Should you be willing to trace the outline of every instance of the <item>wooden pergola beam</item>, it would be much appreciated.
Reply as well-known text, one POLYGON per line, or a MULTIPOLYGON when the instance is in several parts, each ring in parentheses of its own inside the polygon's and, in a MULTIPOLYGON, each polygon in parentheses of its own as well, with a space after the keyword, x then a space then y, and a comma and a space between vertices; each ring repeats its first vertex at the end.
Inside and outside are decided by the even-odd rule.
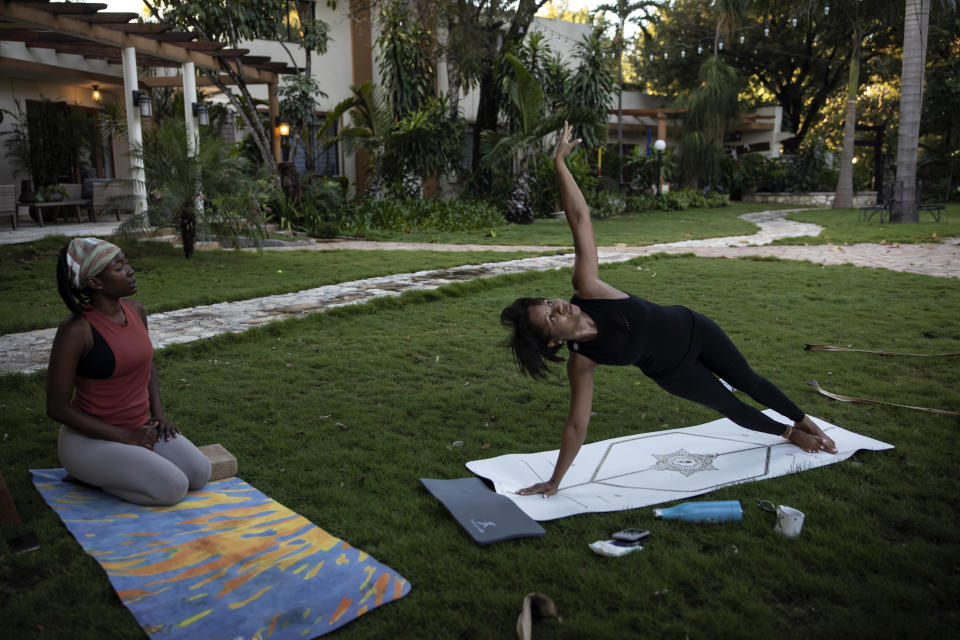
POLYGON ((169 31, 159 34, 151 38, 158 41, 167 42, 185 42, 194 40, 198 36, 195 33, 178 31, 169 31))
POLYGON ((51 13, 63 14, 68 15, 93 14, 109 7, 104 3, 79 3, 58 3, 46 10, 51 13))
MULTIPOLYGON (((7 20, 34 28, 43 29, 77 37, 112 47, 126 48, 133 47, 138 53, 178 63, 191 62, 199 68, 221 72, 221 67, 217 57, 206 53, 186 50, 181 46, 165 43, 142 35, 128 34, 122 31, 91 23, 82 18, 70 17, 66 15, 55 15, 48 11, 35 8, 27 4, 0 0, 0 15, 7 20)), ((278 80, 276 73, 250 68, 243 68, 242 73, 245 81, 254 84, 276 84, 278 80)), ((238 57, 247 54, 247 50, 232 50, 230 55, 238 57)))
POLYGON ((614 115, 618 113, 629 116, 650 117, 656 117, 669 115, 682 114, 687 112, 687 109, 683 108, 659 108, 657 109, 623 109, 619 111, 616 109, 612 109, 608 110, 608 114, 614 115))
MULTIPOLYGON (((56 65, 27 61, 4 57, 0 56, 0 64, 9 69, 14 68, 30 72, 55 74, 63 72, 63 67, 56 65)), ((108 85, 117 83, 120 81, 116 76, 87 71, 83 75, 83 81, 98 82, 103 85, 108 85)))
MULTIPOLYGON (((155 88, 162 87, 174 87, 178 88, 182 87, 182 77, 178 75, 176 76, 138 76, 138 86, 155 88)), ((214 82, 205 75, 200 76, 196 76, 195 81, 196 86, 214 86, 214 82)), ((236 83, 230 75, 222 74, 218 77, 222 83, 226 85, 234 85, 236 83)))
POLYGON ((151 34, 158 35, 170 31, 170 26, 165 23, 128 23, 126 24, 112 24, 102 25, 108 28, 132 34, 151 34))

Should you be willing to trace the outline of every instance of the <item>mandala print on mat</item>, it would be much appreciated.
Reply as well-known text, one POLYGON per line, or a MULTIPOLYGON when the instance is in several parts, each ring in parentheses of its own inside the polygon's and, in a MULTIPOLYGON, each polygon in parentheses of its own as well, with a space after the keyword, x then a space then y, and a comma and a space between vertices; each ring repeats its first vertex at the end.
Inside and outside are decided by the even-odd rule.
POLYGON ((648 468, 652 470, 662 470, 677 471, 688 477, 693 474, 703 471, 716 470, 718 469, 711 464, 718 454, 695 454, 689 453, 682 448, 673 453, 661 454, 653 454, 657 459, 657 464, 648 468))

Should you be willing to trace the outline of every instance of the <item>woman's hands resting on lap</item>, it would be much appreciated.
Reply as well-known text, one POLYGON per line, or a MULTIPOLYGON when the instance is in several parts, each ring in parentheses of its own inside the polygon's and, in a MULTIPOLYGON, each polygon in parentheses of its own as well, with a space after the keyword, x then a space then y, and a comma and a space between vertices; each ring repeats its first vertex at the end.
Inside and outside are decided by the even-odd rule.
POLYGON ((168 441, 172 438, 176 438, 180 432, 178 427, 164 418, 152 418, 145 424, 135 429, 127 430, 124 443, 142 447, 153 450, 155 443, 161 439, 168 441))
POLYGON ((159 436, 156 421, 152 419, 145 424, 133 429, 125 430, 124 438, 123 442, 130 445, 139 446, 152 450, 159 436))
POLYGON ((154 425, 158 431, 157 440, 158 440, 162 437, 164 441, 168 441, 172 438, 176 438, 180 432, 178 427, 161 416, 160 418, 153 418, 147 423, 154 425))

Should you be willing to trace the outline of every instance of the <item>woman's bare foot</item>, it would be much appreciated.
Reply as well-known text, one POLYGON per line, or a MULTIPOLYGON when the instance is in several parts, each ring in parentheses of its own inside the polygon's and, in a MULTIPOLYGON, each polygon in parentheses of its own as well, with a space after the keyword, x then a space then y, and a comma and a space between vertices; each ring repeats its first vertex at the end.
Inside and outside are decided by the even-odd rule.
POLYGON ((837 453, 834 441, 825 435, 825 434, 813 420, 809 416, 805 416, 802 420, 794 423, 794 428, 799 431, 803 432, 812 436, 818 444, 818 449, 830 453, 837 453))

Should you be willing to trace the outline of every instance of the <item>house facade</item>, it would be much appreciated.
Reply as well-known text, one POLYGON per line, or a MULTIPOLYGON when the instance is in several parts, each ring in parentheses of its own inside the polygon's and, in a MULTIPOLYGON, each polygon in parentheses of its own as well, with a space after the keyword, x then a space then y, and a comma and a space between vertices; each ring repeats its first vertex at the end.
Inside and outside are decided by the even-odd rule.
MULTIPOLYGON (((36 25, 39 3, 0 2, 0 19, 42 30, 23 35, 17 27, 0 32, 0 109, 6 110, 0 133, 11 131, 18 110, 32 110, 45 99, 64 103, 68 109, 95 113, 106 104, 115 106, 118 119, 127 123, 126 131, 98 132, 100 143, 75 177, 125 178, 137 176, 136 160, 130 153, 131 139, 149 119, 133 103, 131 87, 158 86, 157 73, 169 81, 161 84, 203 92, 208 100, 226 100, 209 85, 192 86, 184 77, 203 64, 202 58, 189 62, 165 59, 156 65, 158 56, 169 54, 162 39, 159 47, 137 35, 132 26, 134 15, 93 10, 84 16, 50 14, 55 19, 36 25), (120 22, 130 41, 118 43, 140 57, 137 67, 126 72, 120 55, 99 55, 105 29, 115 29, 120 22), (57 30, 69 21, 65 17, 88 25, 81 35, 87 43, 67 46, 77 35, 57 30), (144 74, 144 60, 155 70, 144 74)), ((332 9, 324 2, 305 4, 330 26, 327 53, 311 57, 311 71, 326 95, 319 100, 318 121, 340 101, 351 95, 351 87, 370 81, 377 83, 380 75, 373 46, 380 32, 377 18, 364 0, 349 0, 332 9)), ((682 126, 682 110, 670 109, 666 98, 626 91, 623 96, 622 122, 614 108, 609 116, 609 140, 615 144, 621 134, 624 145, 652 145, 655 140, 665 140, 668 149, 682 126)), ((782 131, 780 107, 768 107, 740 119, 728 145, 734 152, 757 151, 777 157, 781 140, 791 134, 782 131)), ((588 34, 590 26, 537 17, 529 30, 540 35, 574 67, 575 44, 588 34)), ((305 68, 306 53, 293 43, 258 40, 241 44, 247 60, 269 59, 274 67, 305 68)), ((346 176, 354 185, 363 172, 363 159, 346 154, 336 147, 317 159, 317 170, 325 174, 346 176)), ((261 68, 250 86, 253 95, 266 103, 272 121, 277 115, 276 89, 281 76, 261 68)), ((9 153, 0 153, 0 183, 21 183, 25 170, 9 153)), ((479 94, 473 89, 461 96, 460 107, 467 122, 474 121, 479 94)), ((437 92, 448 91, 445 60, 438 61, 437 92)), ((219 132, 229 139, 241 139, 244 131, 228 130, 219 132)), ((274 129, 274 153, 280 161, 280 141, 274 129)), ((187 107, 187 127, 199 126, 187 107)), ((191 55, 200 43, 187 43, 183 45, 191 55)), ((305 165, 303 156, 293 160, 305 165)), ((240 126, 238 118, 228 126, 240 126)))

